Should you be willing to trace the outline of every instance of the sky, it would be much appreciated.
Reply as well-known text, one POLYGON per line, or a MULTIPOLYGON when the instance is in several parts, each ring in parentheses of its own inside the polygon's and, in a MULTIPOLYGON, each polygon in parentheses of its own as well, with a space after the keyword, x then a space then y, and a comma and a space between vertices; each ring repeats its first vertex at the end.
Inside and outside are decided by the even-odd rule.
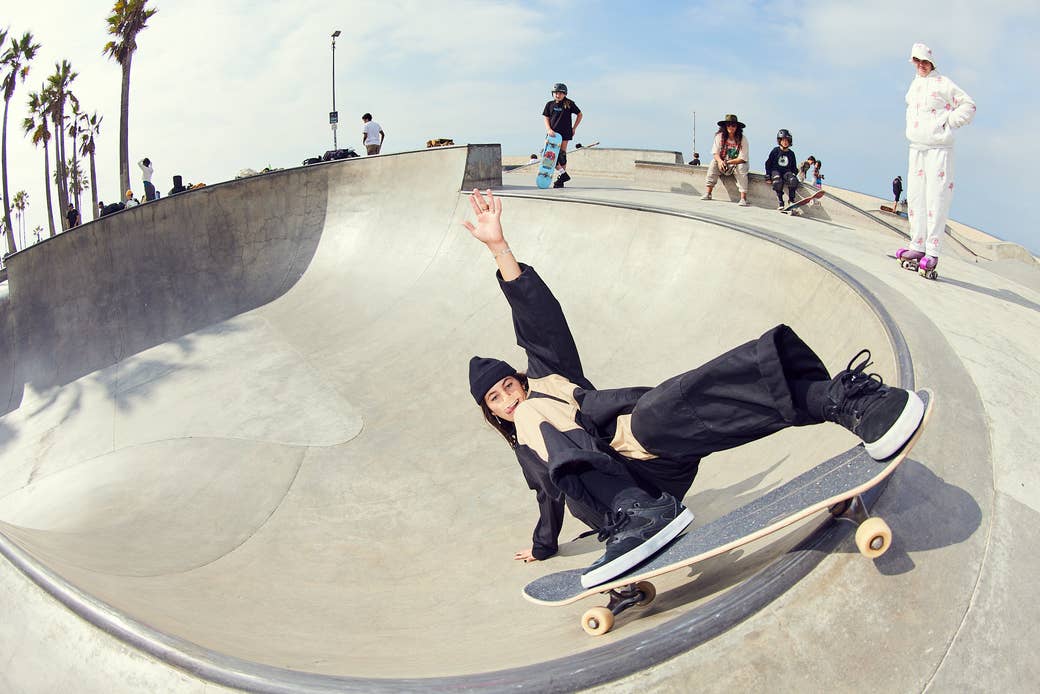
MULTIPOLYGON (((779 128, 791 129, 798 159, 813 155, 822 160, 826 183, 888 198, 895 175, 906 175, 905 94, 915 72, 908 56, 914 41, 931 45, 938 69, 975 99, 979 111, 973 123, 957 133, 956 190, 950 217, 1040 253, 1040 234, 1031 206, 1034 178, 1019 175, 1040 153, 1029 122, 1039 110, 1040 4, 1033 0, 999 0, 981 5, 974 0, 793 3, 761 1, 696 2, 397 0, 150 0, 159 11, 139 37, 131 75, 129 141, 134 193, 142 193, 136 162, 147 155, 154 163, 156 188, 165 193, 177 173, 187 182, 227 181, 243 168, 290 167, 332 148, 332 33, 336 28, 335 83, 339 146, 361 150, 361 114, 370 111, 386 133, 384 153, 422 149, 427 139, 447 137, 458 143, 500 143, 506 156, 537 152, 545 135, 541 112, 554 82, 564 81, 585 116, 575 141, 600 141, 602 147, 678 150, 689 160, 695 142, 704 159, 719 118, 734 112, 747 125, 753 171, 761 169, 779 128)), ((27 3, 2 0, 0 24, 16 36, 30 30, 41 47, 25 84, 20 84, 11 101, 7 129, 9 195, 27 191, 26 236, 38 225, 47 228, 42 149, 34 148, 22 130, 29 90, 37 90, 60 60, 69 60, 78 76, 71 85, 85 111, 103 116, 97 159, 99 196, 110 203, 120 197, 118 170, 120 66, 101 54, 112 0, 37 0, 27 3)))

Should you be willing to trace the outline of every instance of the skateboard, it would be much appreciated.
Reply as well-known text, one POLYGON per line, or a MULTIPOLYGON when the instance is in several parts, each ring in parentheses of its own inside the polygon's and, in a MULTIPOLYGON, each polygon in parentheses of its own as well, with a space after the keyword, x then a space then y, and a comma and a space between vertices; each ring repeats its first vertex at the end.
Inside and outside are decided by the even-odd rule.
POLYGON ((545 189, 549 188, 552 183, 552 176, 555 169, 562 142, 562 137, 558 132, 553 135, 546 137, 546 142, 542 154, 541 162, 536 179, 537 188, 545 189))
POLYGON ((530 582, 522 591, 526 599, 537 604, 562 606, 600 593, 609 594, 608 606, 590 608, 582 615, 581 626, 589 635, 598 636, 610 631, 618 614, 632 607, 650 605, 657 593, 649 579, 674 571, 684 569, 757 540, 822 511, 857 524, 856 544, 860 552, 869 558, 879 557, 888 550, 893 534, 882 518, 869 515, 861 496, 885 480, 906 457, 920 437, 932 414, 935 398, 929 389, 917 391, 925 406, 924 415, 916 431, 898 452, 886 460, 876 461, 867 454, 862 444, 819 465, 722 517, 682 535, 642 564, 622 575, 595 587, 584 589, 580 581, 583 569, 574 569, 553 573, 530 582))
POLYGON ((822 189, 812 194, 786 206, 781 211, 785 213, 791 213, 798 208, 821 198, 826 194, 822 189))
MULTIPOLYGON (((510 170, 511 173, 537 164, 541 164, 543 160, 537 159, 533 159, 529 161, 517 166, 510 170)), ((592 148, 597 146, 601 143, 597 141, 588 145, 584 145, 580 148, 576 148, 571 154, 580 150, 592 148)))
POLYGON ((880 206, 881 211, 896 215, 901 217, 905 219, 909 217, 907 214, 899 211, 889 206, 880 206))

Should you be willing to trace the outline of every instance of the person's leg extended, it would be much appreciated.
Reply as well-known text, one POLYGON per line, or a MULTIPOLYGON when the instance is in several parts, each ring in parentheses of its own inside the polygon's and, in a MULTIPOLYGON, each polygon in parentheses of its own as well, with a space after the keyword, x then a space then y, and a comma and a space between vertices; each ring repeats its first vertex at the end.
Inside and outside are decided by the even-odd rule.
POLYGON ((906 191, 910 238, 908 249, 924 254, 926 240, 928 232, 927 187, 925 172, 925 152, 913 149, 909 149, 908 170, 906 191))
POLYGON ((668 380, 641 397, 632 414, 632 431, 637 440, 650 452, 672 460, 699 459, 712 453, 736 447, 787 428, 829 421, 840 424, 861 438, 870 456, 880 460, 894 454, 914 432, 923 414, 923 404, 915 393, 884 385, 879 377, 864 372, 870 356, 853 366, 863 353, 856 355, 846 369, 832 379, 816 354, 788 326, 780 325, 754 340, 729 351, 698 368, 668 380))
POLYGON ((558 157, 556 171, 559 173, 553 187, 563 187, 566 182, 570 180, 570 177, 566 170, 567 160, 567 150, 570 140, 564 140, 561 144, 560 152, 558 157))

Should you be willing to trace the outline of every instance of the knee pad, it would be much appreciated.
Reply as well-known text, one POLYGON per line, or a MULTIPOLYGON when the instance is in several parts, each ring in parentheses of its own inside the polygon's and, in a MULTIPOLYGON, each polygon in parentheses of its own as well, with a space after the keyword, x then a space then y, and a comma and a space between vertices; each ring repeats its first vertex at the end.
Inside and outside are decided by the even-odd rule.
POLYGON ((784 182, 789 188, 793 188, 797 187, 798 183, 798 179, 796 175, 792 173, 788 172, 783 175, 784 182))
POLYGON ((771 177, 771 185, 774 191, 779 194, 782 190, 783 186, 783 181, 779 175, 775 175, 771 177))

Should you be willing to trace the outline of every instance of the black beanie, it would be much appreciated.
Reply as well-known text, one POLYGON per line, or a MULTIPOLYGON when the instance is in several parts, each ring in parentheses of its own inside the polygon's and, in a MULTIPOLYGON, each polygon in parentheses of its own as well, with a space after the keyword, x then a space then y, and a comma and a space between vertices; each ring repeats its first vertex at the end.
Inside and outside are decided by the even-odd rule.
POLYGON ((470 392, 478 404, 483 404, 485 396, 489 390, 501 380, 517 373, 515 369, 507 363, 501 360, 474 356, 469 363, 469 370, 470 392))

